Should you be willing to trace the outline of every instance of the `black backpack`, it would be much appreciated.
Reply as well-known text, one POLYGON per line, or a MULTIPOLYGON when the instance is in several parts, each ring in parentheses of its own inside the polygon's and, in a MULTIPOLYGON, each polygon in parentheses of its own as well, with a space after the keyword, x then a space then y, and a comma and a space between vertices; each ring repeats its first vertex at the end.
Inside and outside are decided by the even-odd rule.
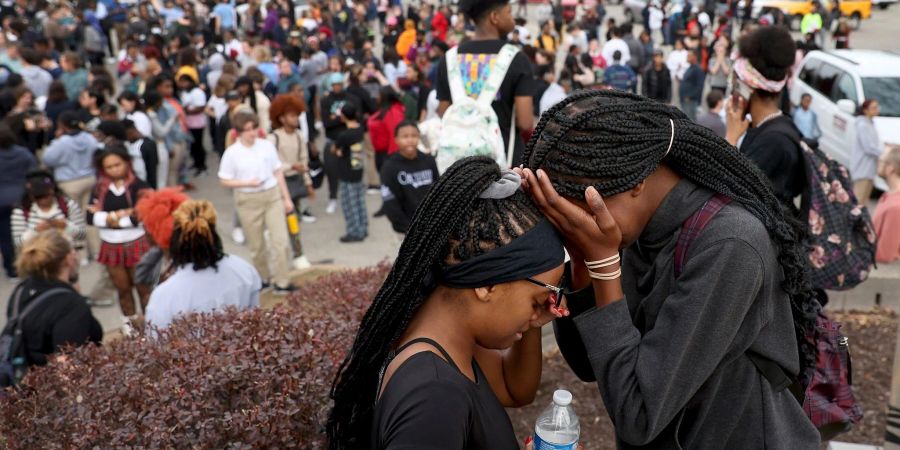
POLYGON ((59 288, 50 289, 40 294, 35 298, 20 312, 20 308, 26 289, 20 285, 12 295, 13 307, 12 313, 0 336, 0 387, 15 386, 24 376, 27 371, 28 365, 25 342, 21 325, 25 317, 47 299, 55 295, 66 293, 69 289, 59 288))

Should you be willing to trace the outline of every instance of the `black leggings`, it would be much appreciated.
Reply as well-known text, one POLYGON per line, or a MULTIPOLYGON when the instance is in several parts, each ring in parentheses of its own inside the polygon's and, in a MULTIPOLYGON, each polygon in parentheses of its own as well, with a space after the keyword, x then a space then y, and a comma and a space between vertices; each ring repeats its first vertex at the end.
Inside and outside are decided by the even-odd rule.
POLYGON ((328 140, 326 143, 324 151, 324 169, 328 184, 329 198, 331 200, 336 200, 338 197, 338 185, 339 181, 338 174, 339 170, 338 168, 339 158, 332 151, 334 147, 333 141, 328 140))
POLYGON ((196 172, 204 171, 207 170, 206 161, 206 152, 203 143, 203 134, 204 128, 198 129, 189 129, 193 137, 193 141, 191 145, 190 151, 193 161, 193 167, 196 172))

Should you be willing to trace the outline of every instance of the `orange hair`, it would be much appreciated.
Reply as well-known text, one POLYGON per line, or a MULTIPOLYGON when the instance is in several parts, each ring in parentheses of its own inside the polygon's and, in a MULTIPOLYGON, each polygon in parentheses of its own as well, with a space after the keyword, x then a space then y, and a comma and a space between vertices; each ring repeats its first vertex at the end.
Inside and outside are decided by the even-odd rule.
POLYGON ((294 112, 298 115, 306 111, 306 106, 304 100, 296 95, 288 94, 282 94, 275 97, 270 106, 269 113, 270 121, 273 129, 281 128, 282 126, 280 119, 282 115, 288 112, 294 112))
POLYGON ((174 226, 174 219, 173 214, 176 209, 190 198, 179 188, 165 188, 158 191, 148 193, 139 200, 135 207, 138 216, 142 222, 145 229, 161 249, 168 250, 174 226))

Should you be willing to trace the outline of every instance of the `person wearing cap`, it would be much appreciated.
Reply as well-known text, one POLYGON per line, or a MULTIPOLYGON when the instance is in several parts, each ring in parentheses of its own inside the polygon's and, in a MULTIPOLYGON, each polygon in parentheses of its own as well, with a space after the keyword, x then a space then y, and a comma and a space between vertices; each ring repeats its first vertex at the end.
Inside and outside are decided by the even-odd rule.
POLYGON ((83 213, 76 202, 59 191, 50 173, 44 170, 31 171, 26 175, 25 190, 20 205, 13 210, 11 221, 11 225, 13 240, 17 248, 41 232, 51 229, 56 229, 71 241, 78 242, 85 240, 86 227, 83 213))
POLYGON ((672 94, 672 77, 667 66, 664 62, 664 53, 662 49, 657 49, 653 51, 652 63, 644 72, 642 78, 642 88, 641 93, 645 96, 663 103, 670 103, 672 94))
POLYGON ((332 151, 333 143, 342 132, 346 129, 346 125, 341 118, 340 113, 345 104, 352 103, 356 105, 356 111, 360 109, 357 98, 344 90, 344 78, 342 73, 332 73, 327 80, 331 90, 322 100, 321 111, 326 138, 326 147, 324 164, 329 188, 329 202, 325 211, 332 215, 337 209, 338 187, 337 161, 332 151))
MULTIPOLYGON (((91 191, 96 183, 95 171, 93 164, 93 157, 99 146, 97 140, 90 134, 82 130, 79 114, 73 111, 68 111, 61 114, 58 121, 58 137, 51 142, 44 152, 42 159, 44 165, 53 170, 54 178, 58 184, 60 190, 70 198, 76 201, 81 210, 86 210, 91 191)), ((92 244, 91 249, 97 248, 92 244)))

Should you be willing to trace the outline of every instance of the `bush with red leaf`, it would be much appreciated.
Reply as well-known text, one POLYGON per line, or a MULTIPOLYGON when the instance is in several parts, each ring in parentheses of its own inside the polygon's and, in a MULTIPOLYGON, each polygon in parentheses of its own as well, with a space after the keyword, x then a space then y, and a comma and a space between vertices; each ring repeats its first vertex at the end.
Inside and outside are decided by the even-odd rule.
POLYGON ((64 361, 31 370, 18 391, 7 391, 8 397, 0 401, 0 448, 18 449, 97 448, 149 448, 243 449, 296 447, 321 448, 325 445, 323 430, 330 404, 328 396, 333 377, 354 337, 358 323, 389 269, 386 263, 373 268, 336 273, 302 286, 286 303, 269 310, 228 311, 184 316, 153 338, 124 338, 104 347, 88 346, 73 350, 64 361))

